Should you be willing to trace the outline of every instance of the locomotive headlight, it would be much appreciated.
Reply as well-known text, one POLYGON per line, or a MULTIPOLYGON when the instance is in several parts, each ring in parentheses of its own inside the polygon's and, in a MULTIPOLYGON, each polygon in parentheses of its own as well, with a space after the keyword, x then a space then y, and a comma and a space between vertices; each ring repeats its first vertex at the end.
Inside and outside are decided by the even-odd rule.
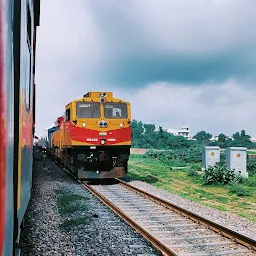
POLYGON ((123 123, 120 123, 120 127, 122 128, 124 126, 123 123))
POLYGON ((105 144, 105 140, 103 139, 101 139, 101 143, 102 145, 105 144))
POLYGON ((82 123, 82 126, 85 127, 87 125, 84 123, 82 123))

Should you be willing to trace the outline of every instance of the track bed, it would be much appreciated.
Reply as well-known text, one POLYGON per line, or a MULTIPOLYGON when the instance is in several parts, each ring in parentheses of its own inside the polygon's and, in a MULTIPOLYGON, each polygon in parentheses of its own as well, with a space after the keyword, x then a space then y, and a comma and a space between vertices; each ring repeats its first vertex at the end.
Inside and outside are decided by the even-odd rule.
POLYGON ((51 160, 46 157, 45 168, 43 163, 41 154, 39 152, 34 161, 34 170, 32 196, 25 218, 25 227, 22 233, 22 239, 21 243, 22 251, 22 255, 26 256, 31 255, 90 255, 152 255, 152 256, 161 255, 154 247, 109 209, 93 196, 69 174, 51 160), (60 198, 65 198, 64 207, 60 198), (68 205, 72 206, 70 209, 68 205))
POLYGON ((119 216, 123 218, 139 232, 145 236, 149 241, 162 251, 165 255, 189 255, 193 256, 208 255, 242 255, 247 256, 256 255, 256 251, 252 250, 250 246, 256 247, 256 241, 218 225, 180 208, 158 199, 131 186, 127 183, 120 181, 122 183, 110 185, 85 185, 91 192, 99 198, 115 211, 119 216))

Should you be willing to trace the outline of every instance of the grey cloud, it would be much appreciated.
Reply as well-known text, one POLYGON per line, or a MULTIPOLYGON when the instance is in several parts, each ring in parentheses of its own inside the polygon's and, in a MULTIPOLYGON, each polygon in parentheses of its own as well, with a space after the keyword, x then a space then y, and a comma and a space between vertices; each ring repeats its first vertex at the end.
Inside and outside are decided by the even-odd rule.
POLYGON ((185 53, 197 53, 213 51, 221 51, 229 49, 233 46, 237 46, 242 43, 248 44, 249 39, 255 40, 256 36, 252 29, 256 20, 254 13, 256 5, 255 0, 247 0, 243 1, 239 0, 225 1, 220 2, 212 0, 207 1, 203 0, 197 0, 193 1, 187 0, 162 0, 161 4, 156 0, 132 0, 128 2, 124 2, 113 0, 104 3, 90 0, 90 9, 101 32, 107 40, 111 38, 110 43, 118 46, 117 42, 124 43, 118 45, 132 46, 137 45, 141 46, 140 41, 147 42, 151 49, 185 53))
POLYGON ((211 80, 222 81, 230 77, 243 78, 249 76, 254 76, 256 57, 255 45, 256 41, 256 35, 253 31, 256 24, 256 17, 254 13, 256 2, 252 0, 242 1, 205 1, 201 0, 193 1, 184 0, 180 1, 161 1, 161 5, 157 0, 138 1, 132 0, 126 3, 113 0, 106 3, 95 1, 89 1, 90 10, 93 14, 95 23, 102 36, 104 46, 102 65, 98 71, 102 80, 117 85, 140 84, 158 81, 174 81, 198 83, 211 80))
POLYGON ((95 84, 132 85, 136 86, 161 80, 176 82, 198 83, 211 80, 222 81, 230 77, 242 78, 255 75, 256 52, 255 47, 256 35, 253 31, 256 24, 256 17, 254 13, 256 2, 251 0, 216 1, 212 0, 206 1, 201 0, 191 1, 163 0, 160 5, 158 0, 147 0, 138 1, 132 0, 127 2, 112 0, 106 2, 89 0, 85 1, 79 0, 75 2, 57 0, 53 1, 45 0, 42 4, 41 26, 39 30, 38 42, 39 46, 38 61, 38 69, 45 68, 59 70, 70 75, 70 79, 88 80, 95 84))
MULTIPOLYGON (((227 78, 233 77, 238 85, 246 91, 251 91, 250 87, 256 81, 255 77, 256 49, 255 51, 256 36, 254 32, 256 23, 254 12, 256 5, 255 0, 235 0, 231 1, 223 0, 193 0, 162 0, 160 5, 158 0, 103 1, 87 0, 66 1, 60 0, 43 0, 42 4, 41 23, 38 32, 36 78, 37 90, 37 129, 39 133, 64 112, 65 105, 70 101, 81 96, 89 90, 111 90, 119 94, 121 98, 134 94, 135 88, 142 87, 143 93, 151 97, 147 84, 155 84, 151 89, 157 96, 158 90, 154 87, 158 85, 161 93, 175 95, 172 100, 178 106, 181 102, 180 95, 189 102, 189 107, 183 112, 178 111, 171 112, 176 106, 164 103, 165 96, 158 98, 162 105, 161 110, 165 115, 159 115, 157 106, 145 115, 140 111, 139 98, 131 97, 134 117, 177 127, 182 122, 191 122, 196 129, 205 125, 208 129, 207 115, 218 116, 215 108, 211 109, 207 104, 207 99, 212 97, 213 105, 222 105, 228 108, 228 104, 233 104, 226 91, 221 96, 218 85, 222 85, 227 78), (166 120, 166 109, 171 113, 170 119, 166 120), (159 81, 167 82, 163 90, 159 81), (198 109, 197 113, 190 110, 193 108, 198 109), (200 92, 199 87, 205 88, 200 92), (213 90, 218 97, 214 97, 213 90), (215 92, 213 87, 218 88, 215 92)), ((227 130, 233 129, 230 123, 237 122, 235 127, 240 127, 242 121, 249 125, 248 120, 254 113, 243 110, 254 106, 251 99, 247 102, 237 94, 238 101, 244 102, 237 111, 239 118, 227 123, 227 130)), ((217 132, 218 128, 216 122, 214 128, 217 132)))
POLYGON ((155 83, 132 93, 124 90, 119 91, 119 94, 128 99, 131 103, 134 118, 146 122, 152 121, 153 123, 161 125, 167 128, 178 128, 185 124, 189 125, 193 133, 203 129, 215 134, 223 132, 231 136, 235 132, 244 129, 252 135, 256 137, 256 125, 253 121, 255 118, 255 110, 256 104, 255 99, 256 89, 252 87, 246 87, 232 79, 219 84, 210 83, 198 86, 181 85, 166 83, 155 83))

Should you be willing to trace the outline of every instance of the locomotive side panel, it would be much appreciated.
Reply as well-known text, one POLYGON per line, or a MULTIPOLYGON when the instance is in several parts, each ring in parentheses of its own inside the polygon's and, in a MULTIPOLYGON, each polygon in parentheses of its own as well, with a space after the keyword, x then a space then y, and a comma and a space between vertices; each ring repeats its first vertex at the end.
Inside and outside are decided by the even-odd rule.
POLYGON ((61 131, 60 131, 64 117, 62 116, 60 117, 58 117, 52 128, 48 129, 48 134, 49 134, 48 138, 49 142, 48 140, 49 149, 48 149, 50 154, 54 156, 56 158, 58 158, 60 154, 59 155, 61 145, 60 138, 61 131))

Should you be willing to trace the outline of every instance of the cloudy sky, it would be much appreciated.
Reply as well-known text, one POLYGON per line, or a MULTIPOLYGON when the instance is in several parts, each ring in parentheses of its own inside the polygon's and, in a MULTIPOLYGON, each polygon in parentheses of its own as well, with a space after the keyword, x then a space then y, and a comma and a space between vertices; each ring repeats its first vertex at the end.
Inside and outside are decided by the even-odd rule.
POLYGON ((256 0, 113 0, 41 0, 41 24, 38 29, 36 70, 37 102, 36 110, 37 120, 36 133, 39 135, 55 121, 58 116, 62 115, 66 104, 89 91, 113 91, 115 96, 131 102, 133 118, 148 123, 152 123, 168 128, 178 128, 185 124, 190 126, 192 134, 204 129, 214 135, 223 132, 229 135, 244 128, 251 136, 256 136, 256 35, 255 31, 256 21, 256 0))

